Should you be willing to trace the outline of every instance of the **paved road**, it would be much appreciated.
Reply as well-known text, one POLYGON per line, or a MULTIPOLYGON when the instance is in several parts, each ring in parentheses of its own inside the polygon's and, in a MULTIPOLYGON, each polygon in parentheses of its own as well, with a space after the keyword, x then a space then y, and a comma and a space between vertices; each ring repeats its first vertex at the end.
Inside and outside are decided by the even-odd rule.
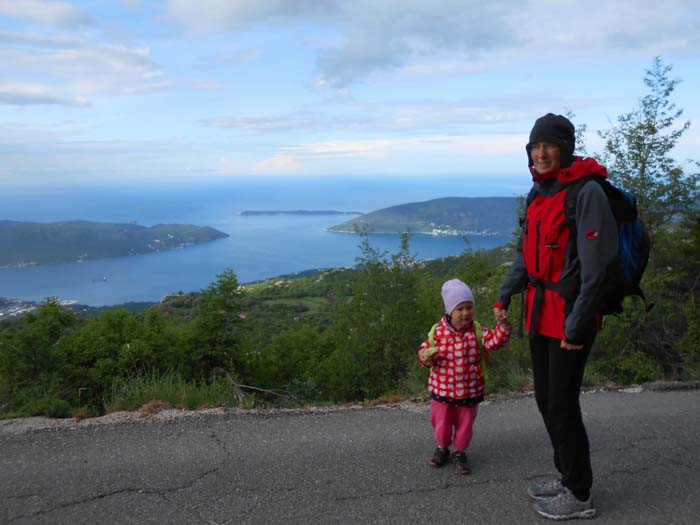
MULTIPOLYGON (((104 425, 82 424, 65 429, 18 432, 0 425, 0 523, 91 523, 481 523, 505 524, 550 523, 536 516, 524 491, 530 481, 551 474, 550 454, 543 428, 531 397, 482 404, 470 453, 473 475, 458 477, 449 466, 435 471, 424 463, 434 447, 426 411, 392 407, 262 415, 213 414, 166 420, 151 418, 131 423, 104 425)), ((698 524, 700 513, 700 390, 661 392, 600 392, 583 395, 582 404, 591 440, 596 481, 594 491, 599 524, 698 524)))

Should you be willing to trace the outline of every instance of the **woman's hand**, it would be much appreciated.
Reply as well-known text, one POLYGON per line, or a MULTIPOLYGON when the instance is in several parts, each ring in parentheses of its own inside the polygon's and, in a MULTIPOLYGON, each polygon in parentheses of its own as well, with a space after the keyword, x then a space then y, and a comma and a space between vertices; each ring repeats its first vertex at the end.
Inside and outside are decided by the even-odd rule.
POLYGON ((562 339, 561 342, 560 347, 567 350, 582 350, 584 346, 583 344, 579 345, 572 343, 568 342, 566 339, 562 339))

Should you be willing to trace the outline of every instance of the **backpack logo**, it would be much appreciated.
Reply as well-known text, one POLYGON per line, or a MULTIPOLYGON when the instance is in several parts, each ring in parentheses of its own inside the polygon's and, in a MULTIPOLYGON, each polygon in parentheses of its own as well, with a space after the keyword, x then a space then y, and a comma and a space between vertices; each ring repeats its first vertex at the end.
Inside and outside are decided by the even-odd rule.
POLYGON ((586 238, 589 240, 593 240, 597 239, 599 235, 597 230, 592 229, 590 229, 586 231, 586 238))

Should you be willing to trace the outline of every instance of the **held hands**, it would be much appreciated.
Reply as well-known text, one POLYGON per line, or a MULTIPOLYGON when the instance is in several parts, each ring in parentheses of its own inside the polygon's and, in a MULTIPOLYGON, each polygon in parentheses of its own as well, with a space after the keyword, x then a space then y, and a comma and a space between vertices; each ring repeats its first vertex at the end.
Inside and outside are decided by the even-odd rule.
POLYGON ((495 318, 497 322, 506 322, 508 321, 507 317, 507 313, 505 309, 497 307, 493 308, 495 318))

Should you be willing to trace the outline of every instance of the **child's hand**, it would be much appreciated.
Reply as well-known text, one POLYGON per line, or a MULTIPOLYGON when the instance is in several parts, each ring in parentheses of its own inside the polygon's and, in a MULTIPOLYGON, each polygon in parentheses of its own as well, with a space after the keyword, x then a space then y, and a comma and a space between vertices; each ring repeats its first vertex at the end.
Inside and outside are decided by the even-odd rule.
POLYGON ((507 312, 506 310, 502 308, 494 307, 494 312, 495 318, 497 322, 506 322, 508 321, 507 316, 507 312))
POLYGON ((432 365, 434 358, 438 351, 436 347, 430 347, 419 350, 419 354, 421 359, 424 363, 432 365))

